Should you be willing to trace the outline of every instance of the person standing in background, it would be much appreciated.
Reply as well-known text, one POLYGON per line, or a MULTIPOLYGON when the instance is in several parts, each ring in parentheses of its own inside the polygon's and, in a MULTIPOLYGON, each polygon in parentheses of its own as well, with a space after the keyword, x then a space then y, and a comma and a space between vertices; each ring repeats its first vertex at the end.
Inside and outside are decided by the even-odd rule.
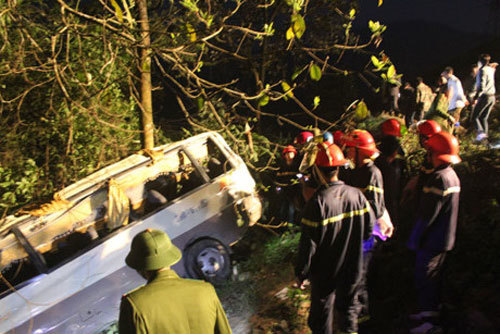
MULTIPOLYGON (((429 86, 424 83, 422 77, 417 77, 416 79, 417 83, 416 88, 416 109, 415 120, 418 121, 422 120, 424 116, 430 108, 431 104, 434 99, 434 94, 429 86)), ((406 126, 411 126, 411 124, 409 125, 406 126)))
POLYGON ((415 118, 416 110, 416 94, 414 89, 409 82, 405 82, 401 90, 399 102, 400 111, 404 115, 405 119, 406 126, 409 127, 413 124, 415 118))
POLYGON ((488 118, 495 101, 495 95, 496 91, 495 86, 495 80, 494 78, 497 64, 490 64, 490 60, 491 58, 489 54, 482 54, 479 58, 479 68, 474 89, 472 93, 474 97, 474 106, 472 114, 472 120, 476 128, 477 133, 476 140, 478 142, 488 138, 488 118))
POLYGON ((450 125, 455 128, 460 125, 460 115, 462 110, 465 106, 467 101, 464 92, 461 81, 457 78, 454 74, 453 68, 448 66, 444 70, 441 75, 447 79, 447 89, 445 94, 448 98, 448 114, 453 117, 454 124, 450 125))

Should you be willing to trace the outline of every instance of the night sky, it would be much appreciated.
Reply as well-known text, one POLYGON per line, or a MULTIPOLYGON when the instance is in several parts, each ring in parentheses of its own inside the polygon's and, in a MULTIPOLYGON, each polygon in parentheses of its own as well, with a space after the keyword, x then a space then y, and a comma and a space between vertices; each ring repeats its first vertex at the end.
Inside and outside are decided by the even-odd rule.
MULTIPOLYGON (((493 20, 493 14, 490 10, 492 3, 500 1, 482 0, 384 0, 382 7, 377 7, 378 0, 360 0, 361 7, 361 11, 360 15, 364 18, 369 17, 376 20, 387 23, 415 20, 419 20, 443 24, 451 28, 459 31, 481 33, 487 33, 492 28, 488 26, 489 20, 493 20)), ((499 14, 497 9, 497 20, 499 14)))
POLYGON ((377 7, 378 0, 360 0, 360 11, 356 21, 357 28, 363 30, 367 29, 368 20, 379 21, 388 27, 380 48, 387 53, 400 72, 406 76, 406 80, 413 80, 415 76, 422 76, 428 80, 434 80, 436 75, 446 66, 453 66, 459 74, 464 75, 469 72, 470 65, 477 60, 478 55, 485 52, 491 54, 494 62, 500 58, 498 43, 491 42, 500 36, 500 0, 384 0, 382 7, 377 7))

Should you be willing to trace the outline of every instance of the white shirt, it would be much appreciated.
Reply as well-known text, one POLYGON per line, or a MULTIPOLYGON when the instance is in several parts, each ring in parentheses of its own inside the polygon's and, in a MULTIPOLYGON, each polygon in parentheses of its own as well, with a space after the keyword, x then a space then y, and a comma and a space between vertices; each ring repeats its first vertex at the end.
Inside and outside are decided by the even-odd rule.
POLYGON ((451 95, 448 96, 449 102, 448 111, 456 108, 463 108, 465 105, 465 101, 466 99, 461 82, 455 75, 451 75, 448 79, 447 88, 451 95))

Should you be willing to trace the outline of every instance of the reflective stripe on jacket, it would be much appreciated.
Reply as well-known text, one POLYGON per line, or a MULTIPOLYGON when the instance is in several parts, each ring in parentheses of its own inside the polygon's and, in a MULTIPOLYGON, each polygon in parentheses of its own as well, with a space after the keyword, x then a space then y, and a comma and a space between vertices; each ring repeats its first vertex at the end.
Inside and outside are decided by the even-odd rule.
POLYGON ((438 168, 429 175, 426 182, 421 189, 415 224, 409 242, 409 247, 414 250, 421 249, 436 251, 448 251, 454 247, 459 204, 460 188, 460 182, 458 177, 452 167, 444 165, 438 168))
POLYGON ((375 214, 376 218, 381 218, 385 211, 384 188, 382 174, 377 166, 371 161, 363 166, 355 168, 346 175, 346 179, 344 180, 347 184, 360 189, 368 200, 375 214))
POLYGON ((298 261, 296 267, 296 274, 300 279, 311 278, 317 282, 322 280, 326 283, 339 278, 348 282, 354 282, 358 280, 361 274, 362 266, 362 242, 370 237, 375 219, 373 212, 368 202, 360 190, 346 185, 341 180, 329 184, 329 188, 321 187, 306 204, 302 220, 302 231, 299 248, 298 261))

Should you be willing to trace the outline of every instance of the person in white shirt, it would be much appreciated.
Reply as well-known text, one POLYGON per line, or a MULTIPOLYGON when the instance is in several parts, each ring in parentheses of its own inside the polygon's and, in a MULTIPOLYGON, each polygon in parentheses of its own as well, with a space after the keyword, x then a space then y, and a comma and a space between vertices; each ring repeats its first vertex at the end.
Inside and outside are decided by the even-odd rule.
POLYGON ((460 114, 462 110, 466 105, 467 101, 463 88, 461 81, 453 73, 453 67, 446 67, 441 75, 447 79, 447 88, 446 95, 448 99, 449 103, 448 108, 448 113, 453 117, 455 124, 450 124, 452 128, 455 125, 457 128, 460 124, 460 114))
POLYGON ((495 96, 496 92, 495 85, 495 74, 497 63, 490 63, 491 58, 489 54, 482 54, 479 58, 479 70, 476 79, 476 84, 473 91, 471 94, 474 98, 474 107, 471 118, 476 127, 477 133, 476 141, 482 141, 488 137, 488 118, 496 100, 495 96))

